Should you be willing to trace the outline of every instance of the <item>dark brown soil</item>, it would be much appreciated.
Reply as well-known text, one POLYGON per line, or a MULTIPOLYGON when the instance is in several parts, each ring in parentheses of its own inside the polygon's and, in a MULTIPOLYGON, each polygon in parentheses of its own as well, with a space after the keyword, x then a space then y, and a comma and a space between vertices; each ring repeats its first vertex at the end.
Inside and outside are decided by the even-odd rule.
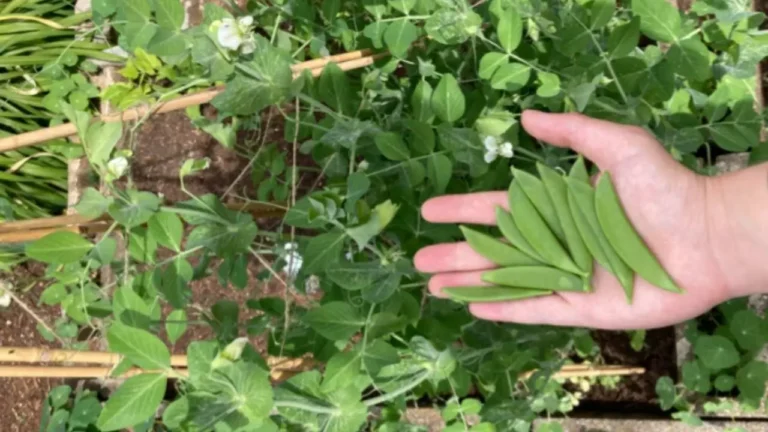
POLYGON ((676 380, 677 369, 676 364, 676 342, 674 328, 669 327, 661 329, 651 330, 647 332, 644 349, 639 352, 634 351, 630 345, 630 339, 626 332, 598 331, 593 332, 593 337, 600 347, 601 354, 607 365, 619 365, 645 368, 646 372, 641 375, 623 377, 616 390, 610 390, 600 386, 594 386, 585 396, 585 400, 581 405, 581 409, 613 409, 619 404, 622 408, 619 412, 625 412, 635 410, 643 411, 656 408, 655 403, 656 398, 655 387, 657 380, 664 376, 669 376, 676 380))

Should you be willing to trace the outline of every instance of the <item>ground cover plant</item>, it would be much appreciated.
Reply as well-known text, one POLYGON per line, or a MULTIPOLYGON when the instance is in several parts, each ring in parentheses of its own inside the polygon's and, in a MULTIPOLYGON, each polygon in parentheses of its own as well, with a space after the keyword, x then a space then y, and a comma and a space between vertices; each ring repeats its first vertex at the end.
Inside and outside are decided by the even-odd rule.
MULTIPOLYGON (((756 109, 756 66, 768 53, 768 35, 758 29, 764 19, 745 2, 702 1, 683 14, 663 0, 606 1, 404 0, 249 2, 246 8, 205 5, 204 24, 186 29, 183 5, 177 0, 105 0, 93 2, 94 22, 115 27, 118 45, 133 57, 122 72, 126 80, 102 94, 123 108, 160 101, 194 89, 226 84, 225 90, 213 100, 217 119, 189 112, 196 125, 230 148, 238 132, 263 127, 260 112, 271 107, 283 117, 288 150, 253 154, 254 160, 271 162, 254 176, 259 190, 251 201, 270 201, 287 212, 277 228, 261 227, 249 213, 230 209, 214 194, 198 196, 184 188, 185 180, 208 168, 210 160, 190 160, 178 169, 185 202, 166 202, 159 194, 131 187, 131 150, 138 124, 98 123, 70 100, 59 108, 78 128, 78 135, 93 170, 105 184, 104 192, 89 187, 76 209, 88 217, 111 216, 108 232, 96 239, 57 231, 25 247, 27 258, 48 264, 49 285, 41 301, 63 307, 67 333, 49 336, 72 341, 72 327, 91 327, 104 335, 110 349, 125 356, 115 376, 135 365, 150 372, 127 378, 96 415, 87 417, 99 431, 139 426, 171 430, 247 430, 390 431, 413 430, 400 417, 410 402, 423 397, 447 402, 443 415, 454 430, 492 431, 529 430, 535 418, 570 412, 578 402, 577 392, 551 375, 572 360, 599 360, 589 333, 580 329, 521 326, 474 320, 460 303, 428 296, 425 277, 412 268, 412 254, 425 245, 462 239, 461 227, 427 224, 418 209, 426 199, 442 194, 507 189, 514 172, 537 173, 537 165, 568 173, 578 159, 575 154, 537 142, 520 130, 519 116, 525 108, 578 113, 648 128, 680 162, 704 174, 712 173, 714 154, 751 151, 755 163, 766 155, 760 136, 764 112, 756 109), (245 305, 223 300, 207 311, 190 310, 190 282, 215 271, 222 283, 244 288, 249 282, 246 265, 250 259, 266 264, 264 276, 298 292, 323 293, 304 307, 283 298, 254 298, 245 305), (290 71, 293 62, 363 48, 390 53, 368 69, 346 72, 330 63, 317 79, 290 71), (171 343, 185 332, 189 315, 196 314, 216 331, 216 340, 194 342, 188 350, 189 376, 178 375, 170 366, 170 351, 158 334, 164 331, 171 343), (325 367, 303 372, 273 387, 263 355, 298 357, 309 353, 325 367), (255 353, 236 324, 243 308, 262 312, 247 326, 250 334, 269 333, 267 353, 255 353), (296 180, 301 174, 320 172, 324 186, 298 194, 296 180), (156 419, 170 379, 180 394, 156 419), (115 279, 104 286, 92 276, 107 267, 115 279), (296 165, 297 155, 313 159, 317 168, 296 165), (124 239, 128 253, 119 256, 117 237, 124 239)), ((742 359, 727 337, 692 334, 698 362, 683 377, 685 387, 705 394, 704 370, 724 372, 714 380, 718 389, 736 390, 747 400, 763 398, 748 378, 763 375, 766 364, 742 359)), ((674 383, 664 380, 658 388, 664 408, 680 407, 678 417, 694 424, 697 419, 677 395, 674 383)), ((758 344, 742 330, 754 327, 752 316, 729 314, 730 331, 749 354, 758 344)), ((65 389, 45 408, 64 425, 72 404, 65 389)), ((539 430, 560 431, 557 422, 547 422, 539 430)), ((499 231, 477 232, 500 237, 499 231)))

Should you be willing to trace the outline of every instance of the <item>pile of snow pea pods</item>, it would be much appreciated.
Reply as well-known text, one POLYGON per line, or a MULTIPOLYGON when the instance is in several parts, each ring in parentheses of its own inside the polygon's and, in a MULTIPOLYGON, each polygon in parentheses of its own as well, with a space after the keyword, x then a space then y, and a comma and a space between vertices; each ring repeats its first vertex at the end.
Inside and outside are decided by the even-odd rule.
POLYGON ((551 295, 559 291, 590 292, 594 261, 614 275, 623 287, 628 303, 632 303, 635 275, 662 289, 677 293, 683 292, 645 244, 628 219, 617 194, 609 172, 603 172, 595 187, 591 185, 584 159, 580 156, 566 176, 545 165, 537 164, 538 177, 525 171, 512 168, 514 178, 509 187, 509 211, 498 206, 496 210, 496 221, 505 240, 500 240, 464 226, 460 228, 472 249, 500 267, 483 273, 482 277, 487 286, 459 287, 444 288, 443 292, 458 301, 475 302, 489 302, 506 301, 551 295))

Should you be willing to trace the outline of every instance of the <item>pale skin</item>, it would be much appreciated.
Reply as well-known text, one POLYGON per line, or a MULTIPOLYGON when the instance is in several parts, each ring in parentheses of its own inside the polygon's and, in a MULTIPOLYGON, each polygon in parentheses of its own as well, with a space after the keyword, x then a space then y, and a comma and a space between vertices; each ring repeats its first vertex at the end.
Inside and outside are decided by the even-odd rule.
MULTIPOLYGON (((684 290, 684 295, 660 290, 636 276, 634 302, 627 305, 624 291, 612 275, 595 263, 592 294, 566 293, 512 302, 469 305, 471 313, 481 319, 506 322, 612 329, 649 329, 675 324, 698 316, 727 299, 768 291, 768 164, 759 165, 734 173, 716 177, 700 176, 681 165, 645 130, 590 118, 577 114, 550 114, 527 110, 522 116, 522 126, 532 136, 551 145, 570 148, 611 173, 620 198, 631 222, 661 263, 684 290)), ((474 252, 465 242, 428 246, 416 253, 415 264, 419 271, 432 274, 428 287, 432 294, 443 298, 442 288, 454 286, 481 285, 481 273, 495 266, 474 252)), ((506 191, 436 197, 425 203, 421 211, 425 219, 435 223, 491 225, 495 223, 494 208, 499 205, 508 208, 506 191)))

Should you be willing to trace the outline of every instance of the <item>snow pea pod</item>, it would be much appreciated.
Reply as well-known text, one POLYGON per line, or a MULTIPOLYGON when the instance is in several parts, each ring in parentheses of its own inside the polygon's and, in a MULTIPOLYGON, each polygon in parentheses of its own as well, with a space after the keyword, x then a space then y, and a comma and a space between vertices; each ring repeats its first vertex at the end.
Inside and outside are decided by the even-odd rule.
POLYGON ((496 207, 496 217, 497 225, 501 232, 508 241, 518 249, 532 258, 542 263, 546 262, 533 248, 524 237, 515 223, 512 215, 501 207, 496 207))
POLYGON ((455 287, 443 288, 442 292, 454 299, 462 301, 483 303, 488 302, 497 302, 510 301, 552 295, 554 291, 544 290, 539 290, 520 288, 489 286, 466 286, 462 287, 455 287))
POLYGON ((482 281, 502 286, 519 287, 557 291, 584 291, 584 285, 582 279, 574 274, 551 267, 543 266, 520 266, 514 267, 503 268, 483 273, 482 281))
POLYGON ((599 224, 595 207, 594 191, 590 185, 581 181, 568 178, 566 182, 568 186, 568 202, 577 227, 584 241, 591 253, 600 265, 617 277, 624 290, 628 302, 631 303, 634 289, 634 273, 630 268, 619 256, 609 242, 599 224))
POLYGON ((563 270, 582 275, 584 274, 576 265, 551 231, 521 187, 517 181, 513 181, 510 190, 510 203, 513 219, 525 238, 539 255, 543 257, 549 264, 563 270))
MULTIPOLYGON (((514 183, 518 183, 535 207, 550 229, 561 242, 564 242, 565 236, 555 208, 550 198, 542 181, 535 176, 527 172, 518 169, 512 168, 512 172, 514 176, 514 183)), ((514 207, 511 207, 514 213, 514 207)))
POLYGON ((492 262, 500 266, 519 266, 540 264, 539 262, 526 255, 519 250, 492 237, 462 225, 460 228, 465 238, 472 249, 480 255, 492 262))
POLYGON ((609 173, 605 171, 597 182, 595 194, 595 205, 598 220, 609 242, 624 261, 639 275, 647 281, 656 286, 665 290, 677 293, 684 292, 661 265, 631 224, 622 206, 609 173))
POLYGON ((576 161, 571 168, 569 173, 569 177, 578 180, 588 183, 590 182, 590 177, 587 170, 585 160, 583 156, 579 155, 576 161))
POLYGON ((560 223, 563 228, 565 237, 565 243, 574 261, 581 271, 587 274, 587 277, 592 273, 593 259, 582 238, 576 226, 568 204, 567 193, 567 186, 564 179, 559 173, 545 165, 537 162, 537 168, 555 209, 560 223))

